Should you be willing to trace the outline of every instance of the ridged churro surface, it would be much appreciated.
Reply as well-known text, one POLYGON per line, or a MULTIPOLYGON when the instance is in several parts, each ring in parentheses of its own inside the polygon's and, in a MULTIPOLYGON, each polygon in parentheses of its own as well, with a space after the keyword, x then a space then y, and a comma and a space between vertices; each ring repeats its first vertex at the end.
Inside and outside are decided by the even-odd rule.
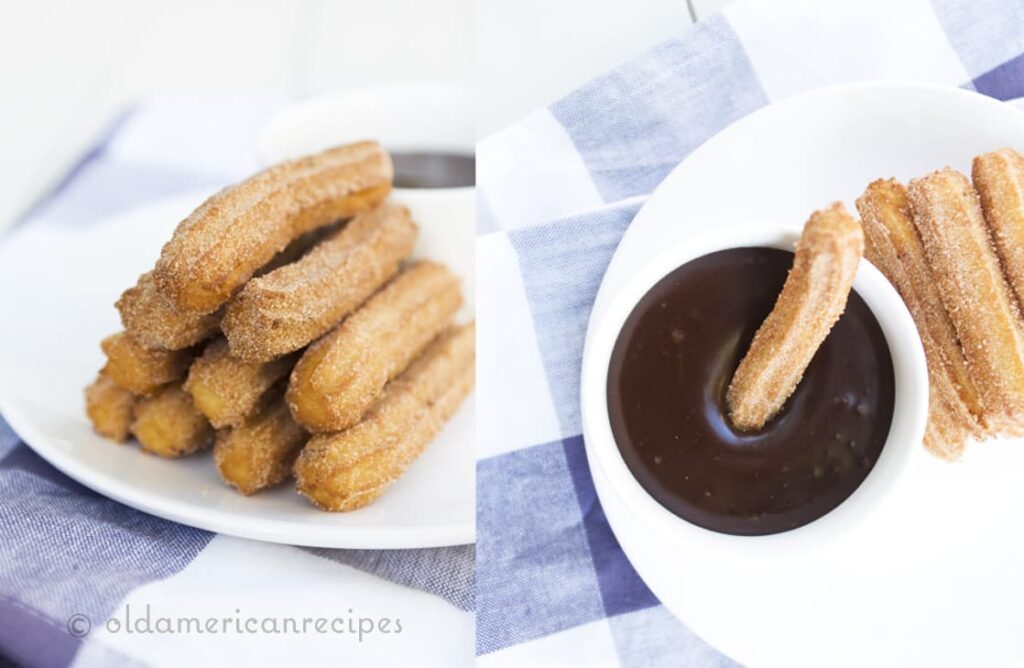
POLYGON ((984 413, 982 403, 971 377, 952 322, 942 303, 935 280, 927 263, 923 246, 914 226, 906 189, 896 180, 879 180, 871 183, 857 202, 866 238, 866 256, 890 281, 901 295, 918 329, 927 358, 932 399, 930 403, 930 421, 942 422, 947 441, 940 448, 936 439, 928 439, 929 448, 941 456, 960 450, 968 437, 980 435, 984 413))
POLYGON ((315 432, 336 431, 355 425, 372 404, 388 381, 397 375, 441 332, 449 325, 462 302, 458 279, 445 266, 424 260, 407 269, 334 330, 308 348, 292 372, 286 398, 298 423, 315 432))
POLYGON ((184 377, 193 358, 192 350, 165 351, 145 349, 124 331, 108 337, 101 342, 101 347, 108 360, 102 371, 119 385, 138 395, 149 395, 162 386, 184 377))
POLYGON ((131 432, 138 440, 143 450, 163 457, 174 458, 191 454, 210 445, 215 432, 207 419, 194 407, 191 396, 177 383, 166 387, 153 396, 140 400, 136 406, 134 420, 131 426, 131 432))
POLYGON ((196 408, 209 419, 214 427, 221 428, 238 424, 257 408, 261 397, 280 379, 288 375, 295 363, 298 355, 290 355, 268 362, 248 362, 231 355, 226 339, 219 338, 207 346, 204 352, 191 366, 184 387, 192 396, 196 408))
POLYGON ((118 385, 107 375, 100 373, 94 382, 85 389, 86 411, 96 433, 119 442, 124 442, 128 438, 136 397, 130 391, 118 385))
POLYGON ((1019 305, 1024 305, 1024 155, 1009 147, 975 157, 972 166, 973 185, 979 194, 985 220, 999 255, 1003 269, 1019 305))
POLYGON ((279 483, 290 475, 293 462, 309 436, 293 419, 283 397, 283 388, 270 400, 262 402, 260 409, 237 426, 219 433, 214 448, 214 460, 222 478, 243 494, 249 495, 279 483))
POLYGON ((157 289, 151 272, 147 272, 140 277, 136 285, 126 290, 115 304, 120 314, 122 323, 129 335, 143 347, 159 350, 177 350, 190 347, 213 335, 218 330, 219 312, 203 314, 179 313, 157 289))
POLYGON ((343 432, 315 435, 303 450, 294 467, 298 490, 320 508, 333 511, 350 511, 371 503, 393 484, 436 436, 473 387, 475 376, 475 326, 471 324, 453 328, 441 337, 403 374, 389 384, 379 400, 359 424, 343 432))
POLYGON ((954 170, 947 168, 910 182, 908 188, 915 224, 921 238, 944 305, 954 324, 973 379, 984 402, 986 423, 996 431, 1017 432, 1024 413, 1024 336, 1021 332, 1018 312, 986 228, 978 196, 965 176, 954 170))
POLYGON ((297 261, 250 281, 229 304, 222 325, 234 355, 250 361, 264 361, 301 348, 325 333, 369 297, 398 271, 400 264, 412 251, 418 231, 405 207, 385 203, 370 211, 359 214, 346 225, 297 261))
POLYGON ((747 431, 760 429, 778 412, 795 389, 815 353, 844 309, 863 250, 863 235, 861 227, 846 211, 842 204, 836 203, 830 207, 813 213, 805 226, 796 248, 794 263, 774 308, 759 329, 734 375, 727 392, 730 420, 737 429, 747 431))
POLYGON ((924 444, 926 449, 935 456, 950 461, 958 459, 966 447, 968 438, 973 435, 964 425, 957 414, 957 407, 949 405, 950 398, 937 391, 935 383, 929 381, 929 415, 924 438, 924 444))
POLYGON ((375 142, 362 142, 328 150, 318 154, 274 166, 211 197, 179 225, 172 238, 164 247, 155 269, 154 277, 159 290, 179 312, 211 313, 231 298, 255 273, 293 240, 307 232, 375 206, 389 193, 393 171, 390 156, 375 142))

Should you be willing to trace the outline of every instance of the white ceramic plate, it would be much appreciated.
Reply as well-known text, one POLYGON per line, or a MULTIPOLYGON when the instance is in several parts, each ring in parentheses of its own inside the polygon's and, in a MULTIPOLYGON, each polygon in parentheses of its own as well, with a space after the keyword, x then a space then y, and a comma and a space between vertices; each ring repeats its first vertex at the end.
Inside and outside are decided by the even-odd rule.
MULTIPOLYGON (((715 647, 748 667, 855 666, 1017 666, 1024 656, 1019 607, 1024 594, 1024 485, 1024 441, 1003 440, 972 445, 961 463, 945 464, 916 446, 882 503, 852 531, 838 531, 792 558, 766 558, 762 549, 735 549, 735 542, 698 541, 691 531, 668 531, 623 494, 588 442, 588 455, 597 491, 614 532, 642 578, 678 618, 715 647)), ((783 228, 799 228, 811 211, 838 199, 850 206, 869 181, 882 177, 912 178, 948 164, 967 171, 973 155, 1006 145, 1024 148, 1024 113, 989 98, 954 89, 887 84, 829 88, 786 100, 736 122, 695 151, 665 179, 633 221, 609 266, 592 314, 588 340, 628 281, 664 249, 713 227, 746 226, 760 222, 783 228)), ((584 357, 585 370, 601 361, 584 357)))
MULTIPOLYGON (((462 544, 474 541, 475 523, 474 454, 475 425, 472 395, 437 439, 398 482, 373 505, 352 513, 336 514, 317 511, 288 484, 249 498, 235 493, 220 480, 208 453, 172 461, 145 454, 134 444, 117 445, 94 435, 84 414, 82 391, 103 363, 98 341, 121 327, 112 302, 151 265, 176 224, 210 193, 194 192, 163 200, 84 229, 31 225, 0 239, 0 406, 0 413, 34 450, 66 474, 94 490, 140 510, 203 529, 259 540, 313 546, 359 548, 409 548, 462 544)), ((421 240, 417 253, 428 247, 430 256, 458 268, 472 267, 472 219, 451 219, 443 223, 421 221, 421 240)), ((462 276, 471 294, 472 272, 462 276)), ((470 317, 471 304, 460 317, 470 317)))

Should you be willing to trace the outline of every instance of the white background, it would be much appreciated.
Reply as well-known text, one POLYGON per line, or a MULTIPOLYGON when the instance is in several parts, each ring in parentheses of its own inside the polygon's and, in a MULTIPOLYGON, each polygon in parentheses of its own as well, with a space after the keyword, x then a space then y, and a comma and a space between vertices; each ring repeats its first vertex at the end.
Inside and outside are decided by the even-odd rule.
POLYGON ((474 0, 177 0, 168 3, 149 0, 34 0, 30 2, 0 1, 0 86, 4 101, 0 109, 0 230, 61 176, 123 108, 151 93, 253 90, 273 90, 301 96, 361 85, 430 81, 471 85, 474 74, 474 0))
POLYGON ((535 108, 546 105, 614 66, 662 40, 679 35, 690 24, 719 10, 732 0, 480 0, 477 5, 478 136, 486 136, 519 119, 535 108))

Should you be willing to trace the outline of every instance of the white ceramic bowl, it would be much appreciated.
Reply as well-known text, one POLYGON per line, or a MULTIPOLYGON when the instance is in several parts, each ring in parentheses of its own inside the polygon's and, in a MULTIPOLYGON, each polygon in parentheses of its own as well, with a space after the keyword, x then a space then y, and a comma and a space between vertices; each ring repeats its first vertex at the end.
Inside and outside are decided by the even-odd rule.
POLYGON ((879 512, 884 498, 897 481, 911 449, 921 445, 928 413, 928 386, 926 362, 918 332, 900 296, 879 271, 866 260, 861 262, 853 288, 864 299, 881 327, 892 358, 895 381, 895 407, 889 434, 877 463, 859 487, 845 501, 824 516, 795 530, 764 536, 739 536, 722 534, 694 525, 661 506, 637 481, 628 468, 613 437, 609 419, 606 389, 610 356, 624 323, 642 297, 662 278, 687 262, 716 251, 738 247, 765 246, 791 250, 799 232, 762 225, 731 228, 699 234, 684 244, 674 245, 652 260, 616 294, 588 340, 581 389, 583 425, 587 445, 615 492, 644 523, 694 549, 709 550, 715 558, 736 563, 802 554, 879 512))
MULTIPOLYGON (((287 108, 270 120, 261 132, 258 149, 262 163, 269 164, 319 151, 332 146, 374 138, 391 152, 442 152, 473 155, 475 150, 475 124, 472 92, 468 88, 437 84, 412 84, 358 89, 307 99, 287 108)), ((451 268, 463 278, 467 305, 463 315, 470 313, 474 302, 475 187, 450 188, 394 188, 391 198, 409 207, 414 219, 424 227, 436 230, 450 229, 454 233, 442 235, 446 242, 464 244, 463 252, 451 255, 470 261, 451 268)), ((422 236, 415 252, 420 257, 447 256, 442 250, 432 245, 433 236, 422 236)))

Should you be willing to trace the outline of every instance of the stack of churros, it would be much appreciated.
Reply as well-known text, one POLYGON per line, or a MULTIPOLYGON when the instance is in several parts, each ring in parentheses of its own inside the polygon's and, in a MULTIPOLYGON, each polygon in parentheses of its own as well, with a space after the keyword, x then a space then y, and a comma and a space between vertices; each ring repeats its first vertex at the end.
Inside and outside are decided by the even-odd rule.
POLYGON ((900 292, 919 330, 929 366, 930 415, 925 442, 930 451, 949 460, 960 455, 970 437, 980 440, 1000 435, 1019 435, 1024 427, 1024 324, 1021 320, 1021 300, 1024 295, 1024 156, 1009 148, 975 157, 971 180, 949 167, 910 181, 907 187, 893 179, 874 181, 857 201, 867 241, 866 256, 900 292))
POLYGON ((798 245, 794 266, 773 311, 763 323, 729 385, 727 396, 730 421, 740 430, 759 430, 782 408, 846 303, 861 250, 899 291, 917 327, 927 359, 929 376, 929 419, 925 436, 925 447, 940 458, 955 459, 962 453, 969 439, 981 440, 1001 435, 1024 435, 1024 155, 1012 149, 1002 149, 974 158, 971 179, 949 167, 903 184, 891 178, 874 181, 856 201, 864 236, 839 203, 812 215, 798 245))
POLYGON ((459 281, 445 266, 426 260, 410 261, 419 230, 405 207, 387 201, 394 175, 390 157, 376 142, 360 142, 275 166, 209 198, 178 226, 152 271, 146 273, 116 301, 124 329, 101 342, 107 362, 85 394, 87 414, 98 434, 119 442, 135 436, 144 451, 173 459, 213 447, 215 465, 224 480, 246 496, 280 483, 296 472, 298 490, 320 508, 335 511, 355 510, 376 500, 426 448, 472 389, 475 373, 475 328, 453 323, 463 301, 459 281))

